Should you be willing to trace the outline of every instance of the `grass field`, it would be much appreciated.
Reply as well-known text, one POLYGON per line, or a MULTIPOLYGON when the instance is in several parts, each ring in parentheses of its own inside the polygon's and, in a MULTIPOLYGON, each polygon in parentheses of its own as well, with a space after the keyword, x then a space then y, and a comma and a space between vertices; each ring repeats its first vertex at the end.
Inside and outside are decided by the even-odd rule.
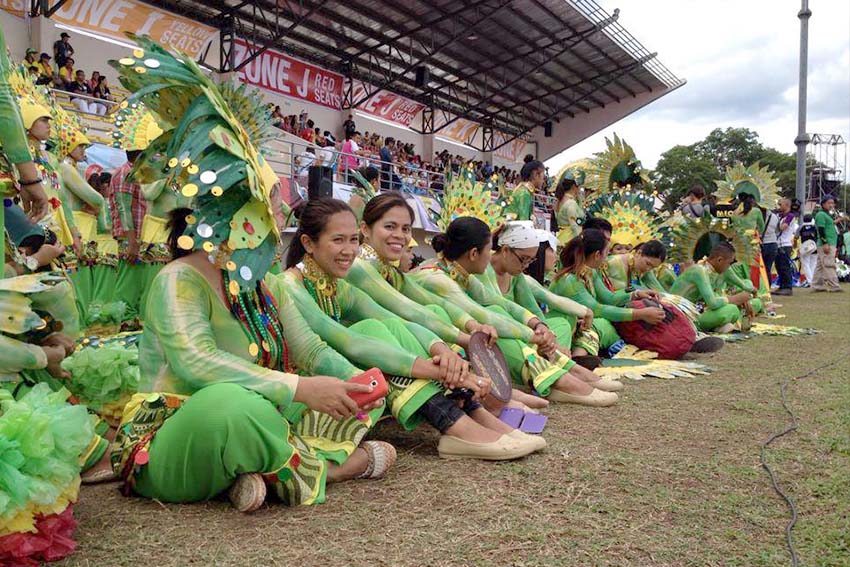
POLYGON ((241 565, 351 566, 724 565, 790 565, 782 531, 790 515, 759 464, 759 444, 789 421, 780 404, 780 385, 785 377, 800 375, 824 362, 840 358, 836 364, 788 386, 789 403, 800 419, 800 430, 773 443, 767 454, 785 489, 796 502, 801 516, 794 533, 802 565, 850 566, 850 294, 815 294, 802 290, 782 300, 787 318, 776 323, 822 328, 823 335, 796 337, 757 337, 700 358, 716 370, 709 376, 691 379, 630 381, 620 404, 612 408, 552 407, 547 432, 548 450, 524 460, 500 464, 442 461, 436 455, 435 434, 424 428, 410 435, 391 425, 382 425, 375 434, 397 444, 400 458, 390 477, 380 482, 358 481, 330 486, 327 504, 294 510, 272 503, 250 516, 240 515, 223 502, 177 506, 119 496, 116 484, 83 489, 77 511, 79 550, 61 565, 124 566, 241 565))

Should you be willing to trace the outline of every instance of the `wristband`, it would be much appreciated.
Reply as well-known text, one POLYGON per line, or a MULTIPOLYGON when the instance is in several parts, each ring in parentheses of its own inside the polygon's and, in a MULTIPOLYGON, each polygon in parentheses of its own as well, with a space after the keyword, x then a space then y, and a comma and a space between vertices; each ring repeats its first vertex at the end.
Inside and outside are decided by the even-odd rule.
POLYGON ((40 178, 36 178, 38 179, 30 180, 31 181, 18 180, 18 184, 22 187, 24 187, 39 184, 43 182, 44 181, 40 178))

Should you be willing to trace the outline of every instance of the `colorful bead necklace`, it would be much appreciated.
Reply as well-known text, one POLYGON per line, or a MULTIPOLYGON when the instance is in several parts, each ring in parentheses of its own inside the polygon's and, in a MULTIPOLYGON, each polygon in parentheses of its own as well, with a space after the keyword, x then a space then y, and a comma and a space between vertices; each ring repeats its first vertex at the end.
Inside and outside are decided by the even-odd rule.
POLYGON ((325 313, 336 321, 341 321, 341 310, 337 298, 337 283, 336 279, 323 271, 315 261, 312 256, 308 254, 304 258, 300 267, 302 273, 304 286, 324 313, 325 313))
POLYGON ((257 365, 284 372, 291 372, 288 348, 279 317, 278 306, 263 282, 258 282, 255 290, 250 292, 240 292, 234 295, 229 292, 231 280, 227 271, 223 271, 224 294, 231 312, 241 324, 246 335, 250 341, 249 353, 257 359, 257 365))
POLYGON ((377 253, 369 244, 363 243, 360 248, 359 257, 364 260, 372 264, 376 267, 383 278, 397 290, 400 290, 403 284, 403 276, 396 267, 378 255, 377 253))

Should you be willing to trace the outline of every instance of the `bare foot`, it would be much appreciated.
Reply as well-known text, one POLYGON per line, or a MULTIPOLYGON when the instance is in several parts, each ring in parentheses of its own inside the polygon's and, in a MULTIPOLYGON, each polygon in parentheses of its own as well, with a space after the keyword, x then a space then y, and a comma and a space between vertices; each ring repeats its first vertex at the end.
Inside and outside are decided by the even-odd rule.
POLYGON ((529 408, 536 409, 546 409, 549 405, 549 401, 543 398, 529 394, 517 389, 512 389, 512 401, 518 402, 529 408))
POLYGON ((327 483, 340 482, 353 479, 367 470, 369 457, 365 449, 358 447, 346 461, 340 465, 328 463, 327 483))

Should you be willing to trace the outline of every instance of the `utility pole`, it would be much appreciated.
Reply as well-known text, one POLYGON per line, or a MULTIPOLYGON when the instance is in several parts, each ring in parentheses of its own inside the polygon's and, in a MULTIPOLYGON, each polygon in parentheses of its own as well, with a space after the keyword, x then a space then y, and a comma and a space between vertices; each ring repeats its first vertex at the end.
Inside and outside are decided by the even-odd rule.
POLYGON ((807 71, 808 49, 808 22, 812 13, 808 5, 808 0, 801 0, 801 8, 797 15, 800 20, 800 39, 798 109, 798 132, 795 142, 797 148, 796 161, 796 198, 805 204, 806 194, 806 150, 810 139, 806 131, 807 95, 807 71))

